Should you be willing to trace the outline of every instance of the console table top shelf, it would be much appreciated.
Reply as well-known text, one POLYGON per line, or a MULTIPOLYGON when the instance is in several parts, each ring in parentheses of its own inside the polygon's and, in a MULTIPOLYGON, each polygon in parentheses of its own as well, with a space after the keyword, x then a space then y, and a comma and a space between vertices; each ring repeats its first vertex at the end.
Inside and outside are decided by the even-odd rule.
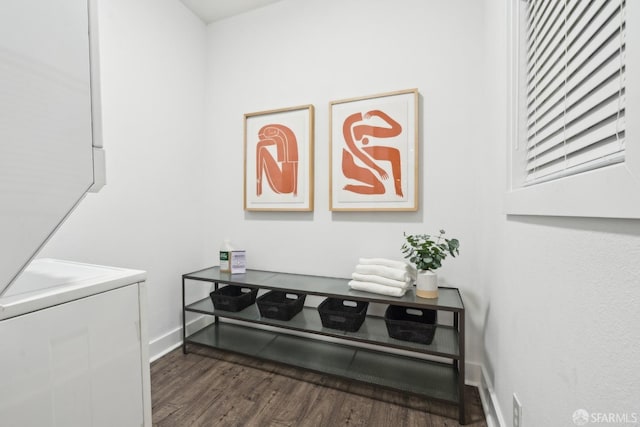
POLYGON ((387 304, 399 304, 410 307, 433 309, 444 309, 455 312, 464 311, 464 306, 460 294, 457 288, 440 287, 438 299, 425 299, 416 296, 413 288, 409 289, 403 297, 395 297, 359 291, 351 290, 348 285, 349 279, 276 272, 257 270, 248 270, 242 274, 233 274, 222 272, 216 266, 183 275, 183 279, 189 279, 216 283, 302 293, 344 299, 350 299, 387 304))

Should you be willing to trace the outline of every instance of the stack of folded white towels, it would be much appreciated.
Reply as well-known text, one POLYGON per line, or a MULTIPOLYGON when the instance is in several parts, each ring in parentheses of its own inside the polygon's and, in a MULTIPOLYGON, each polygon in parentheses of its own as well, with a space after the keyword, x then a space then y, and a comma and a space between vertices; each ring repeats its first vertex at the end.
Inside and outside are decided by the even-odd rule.
POLYGON ((349 287, 355 290, 364 291, 397 297, 401 297, 410 288, 415 277, 415 269, 405 262, 381 258, 360 258, 353 274, 352 272, 352 279, 349 283, 349 287))

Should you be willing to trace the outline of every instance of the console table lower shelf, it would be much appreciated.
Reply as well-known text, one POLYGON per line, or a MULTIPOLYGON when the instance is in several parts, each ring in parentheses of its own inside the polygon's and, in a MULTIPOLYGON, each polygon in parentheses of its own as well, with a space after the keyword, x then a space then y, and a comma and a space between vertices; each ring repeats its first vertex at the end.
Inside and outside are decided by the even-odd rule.
POLYGON ((186 337, 184 342, 242 354, 297 367, 390 388, 456 404, 460 404, 458 371, 449 364, 409 357, 287 334, 223 322, 216 322, 186 337))

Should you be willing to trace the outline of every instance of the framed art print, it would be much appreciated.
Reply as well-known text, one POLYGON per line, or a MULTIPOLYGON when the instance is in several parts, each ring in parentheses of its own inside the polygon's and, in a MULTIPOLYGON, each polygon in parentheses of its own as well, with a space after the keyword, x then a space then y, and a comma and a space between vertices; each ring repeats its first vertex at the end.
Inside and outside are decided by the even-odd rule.
POLYGON ((303 106, 244 114, 244 209, 251 211, 313 211, 313 159, 314 109, 312 105, 303 106))
POLYGON ((330 102, 330 211, 415 211, 418 207, 418 89, 412 89, 376 95, 330 102))

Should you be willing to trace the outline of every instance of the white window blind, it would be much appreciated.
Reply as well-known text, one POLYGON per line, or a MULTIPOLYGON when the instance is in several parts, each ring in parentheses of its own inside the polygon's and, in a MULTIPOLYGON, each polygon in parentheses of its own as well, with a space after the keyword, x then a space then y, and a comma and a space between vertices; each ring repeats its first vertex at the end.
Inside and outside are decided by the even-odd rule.
POLYGON ((524 108, 526 119, 524 134, 527 149, 524 185, 528 186, 625 161, 625 0, 528 0, 527 5, 525 51, 526 63, 523 77, 526 81, 524 108))

